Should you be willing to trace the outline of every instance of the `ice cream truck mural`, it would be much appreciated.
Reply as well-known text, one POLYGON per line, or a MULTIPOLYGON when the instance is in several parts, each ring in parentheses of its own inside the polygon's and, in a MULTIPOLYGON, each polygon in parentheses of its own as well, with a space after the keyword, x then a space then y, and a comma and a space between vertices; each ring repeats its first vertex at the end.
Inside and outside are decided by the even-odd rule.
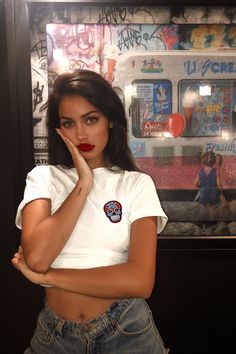
POLYGON ((229 50, 215 50, 213 51, 175 51, 131 52, 120 55, 117 61, 113 86, 122 99, 124 103, 128 119, 129 137, 130 147, 141 169, 150 174, 155 181, 158 189, 162 191, 162 195, 169 200, 176 199, 176 191, 180 191, 182 200, 193 198, 197 193, 194 180, 201 166, 200 157, 205 151, 211 151, 220 156, 223 161, 221 172, 223 190, 236 191, 236 166, 235 162, 236 150, 236 53, 229 50), (175 197, 170 197, 171 190, 175 191, 175 197))

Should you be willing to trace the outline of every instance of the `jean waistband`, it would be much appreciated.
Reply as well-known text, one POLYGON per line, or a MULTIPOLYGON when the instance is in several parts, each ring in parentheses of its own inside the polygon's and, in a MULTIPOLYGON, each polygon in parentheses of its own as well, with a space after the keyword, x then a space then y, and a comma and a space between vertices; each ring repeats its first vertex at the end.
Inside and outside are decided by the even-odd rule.
POLYGON ((89 336, 93 336, 104 330, 106 328, 111 331, 113 331, 112 323, 116 320, 118 321, 120 317, 123 312, 135 299, 123 299, 116 301, 103 313, 88 321, 84 322, 75 322, 64 319, 51 310, 46 302, 43 313, 53 330, 60 333, 63 331, 63 333, 68 332, 73 332, 85 334, 89 336))

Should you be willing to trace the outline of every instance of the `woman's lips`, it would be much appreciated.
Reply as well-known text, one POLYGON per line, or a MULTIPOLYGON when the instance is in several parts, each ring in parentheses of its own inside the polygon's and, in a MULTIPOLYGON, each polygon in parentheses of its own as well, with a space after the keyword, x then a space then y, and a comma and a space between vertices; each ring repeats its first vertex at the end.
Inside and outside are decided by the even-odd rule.
POLYGON ((78 144, 78 148, 80 151, 87 152, 92 151, 94 149, 95 145, 85 144, 80 144, 79 146, 78 144))

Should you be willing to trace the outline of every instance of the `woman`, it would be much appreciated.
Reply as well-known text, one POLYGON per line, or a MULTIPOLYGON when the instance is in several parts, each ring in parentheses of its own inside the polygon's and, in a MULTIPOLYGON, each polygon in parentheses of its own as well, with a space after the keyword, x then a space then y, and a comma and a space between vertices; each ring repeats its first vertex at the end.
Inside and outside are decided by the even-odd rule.
POLYGON ((221 188, 221 183, 220 174, 217 172, 216 165, 217 162, 215 153, 212 151, 206 151, 201 157, 201 161, 202 167, 196 177, 194 181, 195 186, 199 189, 199 195, 198 199, 200 204, 200 217, 203 221, 205 219, 216 220, 218 219, 217 209, 221 200, 221 194, 223 195, 221 191, 222 187, 221 188))
POLYGON ((167 218, 161 207, 153 182, 149 176, 138 171, 131 157, 127 142, 127 121, 122 103, 107 81, 93 71, 80 70, 73 73, 65 73, 57 78, 48 104, 49 156, 50 162, 49 166, 37 166, 28 174, 24 196, 17 213, 16 224, 22 231, 21 245, 12 262, 31 282, 45 286, 46 298, 46 305, 39 315, 37 326, 29 348, 24 352, 41 354, 54 353, 99 353, 106 354, 119 353, 152 354, 166 352, 152 319, 151 312, 144 299, 149 297, 153 288, 155 275, 157 232, 161 231, 165 225, 167 218))

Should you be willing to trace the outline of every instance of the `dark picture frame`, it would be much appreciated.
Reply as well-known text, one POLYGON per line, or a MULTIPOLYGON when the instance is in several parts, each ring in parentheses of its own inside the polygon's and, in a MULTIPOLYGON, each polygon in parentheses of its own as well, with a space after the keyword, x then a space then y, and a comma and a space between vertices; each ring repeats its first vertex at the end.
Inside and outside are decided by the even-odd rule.
MULTIPOLYGON (((10 2, 6 5, 7 19, 7 27, 12 30, 7 33, 9 57, 9 74, 11 106, 11 118, 15 136, 14 147, 18 154, 14 166, 16 173, 20 174, 20 183, 17 184, 17 195, 21 195, 24 187, 25 175, 34 165, 34 146, 35 142, 33 134, 32 121, 32 90, 31 73, 30 69, 31 65, 31 35, 30 30, 32 23, 32 14, 40 11, 43 7, 47 7, 52 12, 61 8, 65 5, 69 7, 78 6, 105 7, 109 6, 117 9, 121 6, 129 7, 138 6, 154 8, 158 7, 164 11, 166 9, 173 12, 178 10, 178 16, 182 16, 185 7, 191 6, 194 10, 205 5, 203 1, 183 1, 181 9, 175 9, 175 1, 118 1, 72 1, 68 2, 60 1, 36 1, 16 0, 10 2), (14 123, 17 116, 17 124, 14 123)), ((168 235, 160 236, 160 248, 184 249, 195 248, 201 249, 218 248, 234 248, 236 243, 236 236, 230 236, 226 234, 224 235, 199 236, 185 235, 174 236, 168 235)), ((208 9, 212 7, 217 9, 226 8, 223 1, 213 2, 208 2, 208 9)), ((227 3, 227 8, 234 6, 233 1, 227 3)), ((16 204, 19 202, 17 196, 16 204)))

